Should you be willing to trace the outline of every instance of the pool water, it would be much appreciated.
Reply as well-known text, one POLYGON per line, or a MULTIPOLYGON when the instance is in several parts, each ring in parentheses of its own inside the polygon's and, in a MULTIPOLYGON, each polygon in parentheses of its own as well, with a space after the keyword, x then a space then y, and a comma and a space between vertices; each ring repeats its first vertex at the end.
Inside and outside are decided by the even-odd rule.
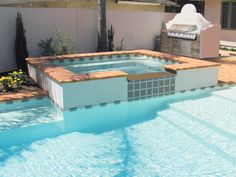
POLYGON ((48 98, 44 98, 44 99, 36 101, 22 102, 19 101, 11 105, 6 105, 0 104, 0 132, 12 129, 36 125, 44 123, 48 123, 52 121, 61 120, 63 120, 63 117, 58 110, 50 101, 48 98))
MULTIPOLYGON (((229 97, 236 92, 236 86, 218 91, 204 90, 158 98, 118 104, 111 104, 104 107, 97 106, 90 109, 80 109, 71 112, 67 111, 65 112, 55 111, 47 101, 38 103, 35 101, 28 105, 25 113, 32 112, 33 107, 49 107, 53 112, 48 111, 38 119, 43 119, 43 117, 52 117, 43 123, 40 121, 32 125, 31 123, 27 124, 23 127, 19 123, 19 127, 15 126, 11 129, 1 130, 0 135, 0 176, 18 177, 39 176, 116 176, 160 176, 164 177, 175 176, 179 177, 214 176, 236 177, 236 100, 233 96, 229 97)), ((4 113, 0 112, 0 117, 9 117, 4 113)), ((13 109, 9 109, 9 116, 14 117, 12 113, 13 109)), ((15 116, 18 116, 16 109, 15 116)), ((35 115, 32 119, 38 116, 35 115)))
POLYGON ((80 74, 96 72, 107 71, 118 70, 131 74, 146 73, 159 72, 163 72, 164 70, 164 66, 171 63, 161 61, 158 59, 151 59, 147 58, 141 57, 140 58, 126 59, 122 60, 110 61, 104 61, 81 64, 81 63, 68 64, 64 65, 60 64, 61 65, 65 68, 75 73, 80 74))

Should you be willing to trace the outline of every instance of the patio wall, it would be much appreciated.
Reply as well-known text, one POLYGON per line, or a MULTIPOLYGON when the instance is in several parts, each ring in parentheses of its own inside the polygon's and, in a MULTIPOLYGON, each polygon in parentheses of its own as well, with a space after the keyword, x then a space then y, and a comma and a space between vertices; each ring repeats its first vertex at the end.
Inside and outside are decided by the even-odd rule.
MULTIPOLYGON (((38 42, 43 39, 52 36, 52 35, 56 26, 60 31, 71 34, 75 41, 78 53, 91 52, 96 51, 97 39, 97 11, 93 9, 77 9, 71 8, 67 9, 59 8, 5 8, 1 7, 0 12, 0 73, 3 72, 15 69, 14 52, 15 26, 15 18, 18 11, 22 13, 23 20, 26 31, 27 43, 30 56, 38 56, 39 54, 38 42)), ((154 49, 154 37, 160 34, 162 23, 167 21, 173 18, 174 14, 159 12, 154 12, 115 10, 109 10, 107 15, 108 19, 108 25, 112 24, 115 29, 115 41, 116 46, 123 37, 124 39, 124 49, 154 49)))

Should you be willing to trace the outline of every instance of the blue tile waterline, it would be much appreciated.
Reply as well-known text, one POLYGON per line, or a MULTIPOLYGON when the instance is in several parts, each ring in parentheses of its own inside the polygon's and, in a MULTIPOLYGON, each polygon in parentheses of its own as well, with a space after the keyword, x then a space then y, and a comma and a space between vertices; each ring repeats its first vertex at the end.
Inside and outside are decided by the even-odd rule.
POLYGON ((120 70, 126 72, 130 74, 149 73, 154 72, 161 72, 165 71, 164 68, 165 65, 171 64, 171 62, 167 62, 160 60, 156 58, 147 58, 149 57, 141 56, 143 57, 123 58, 115 60, 108 60, 106 61, 102 60, 96 61, 98 60, 89 60, 86 62, 79 62, 67 63, 69 62, 61 63, 56 63, 59 65, 75 73, 80 74, 88 73, 105 71, 120 70))
POLYGON ((113 104, 109 104, 104 107, 97 106, 90 109, 79 109, 76 111, 63 113, 64 120, 6 130, 0 133, 0 176, 70 176, 74 175, 81 176, 182 176, 228 176, 233 177, 236 173, 235 154, 235 139, 220 132, 227 132, 235 135, 234 129, 230 129, 236 124, 233 117, 235 104, 218 96, 210 91, 205 90, 201 91, 187 92, 183 94, 178 94, 166 97, 145 100, 134 102, 123 102, 117 105, 113 104), (227 115, 227 121, 223 122, 224 115, 227 115), (213 117, 215 109, 220 110, 213 117), (200 119, 208 122, 206 124, 198 119, 200 119), (187 113, 183 115, 180 111, 187 113), (174 111, 178 108, 179 112, 174 111), (201 115, 204 111, 204 117, 201 115), (219 104, 223 101, 223 105, 219 104))

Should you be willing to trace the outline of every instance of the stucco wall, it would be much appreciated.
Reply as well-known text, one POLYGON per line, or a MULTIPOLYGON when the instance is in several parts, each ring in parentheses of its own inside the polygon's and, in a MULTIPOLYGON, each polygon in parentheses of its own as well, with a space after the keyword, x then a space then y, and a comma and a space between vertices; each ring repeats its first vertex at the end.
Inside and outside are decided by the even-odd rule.
POLYGON ((30 65, 28 65, 29 74, 32 79, 37 83, 38 83, 39 86, 45 90, 47 90, 50 98, 59 106, 57 107, 63 108, 63 89, 62 85, 56 82, 51 78, 46 75, 46 74, 41 71, 30 65))
POLYGON ((103 79, 87 81, 82 82, 68 83, 62 85, 63 89, 63 107, 65 110, 69 108, 76 107, 80 107, 105 103, 110 103, 116 101, 123 101, 128 99, 127 96, 127 89, 128 85, 127 78, 125 77, 121 77, 117 78, 103 79))
MULTIPOLYGON (((85 8, 96 9, 97 7, 97 0, 62 0, 46 1, 42 2, 38 1, 38 2, 33 0, 31 3, 25 3, 5 5, 5 6, 18 7, 40 8, 85 8)), ((108 9, 132 10, 137 11, 141 10, 142 11, 163 11, 165 10, 165 6, 163 5, 134 5, 120 4, 116 3, 116 0, 106 0, 108 9)))
POLYGON ((15 68, 14 52, 14 48, 15 30, 15 24, 14 22, 17 11, 17 9, 12 9, 6 10, 8 9, 3 10, 0 7, 0 73, 6 71, 10 70, 15 68))
MULTIPOLYGON (((221 5, 222 1, 220 0, 205 0, 205 15, 206 19, 216 24, 221 24, 221 5)), ((221 30, 221 40, 231 41, 236 42, 236 30, 221 30)))
MULTIPOLYGON (((0 7, 0 50, 0 73, 11 70, 16 69, 15 65, 14 52, 15 26, 15 18, 18 11, 22 12, 23 21, 26 31, 27 43, 30 56, 39 56, 39 50, 38 45, 39 41, 48 37, 52 36, 52 35, 56 26, 60 31, 71 34, 75 41, 78 53, 88 52, 92 52, 96 51, 97 39, 97 11, 94 9, 79 9, 69 8, 65 9, 61 8, 10 8, 0 7)), ((136 11, 118 10, 109 10, 107 14, 108 21, 108 25, 112 24, 115 29, 115 42, 117 46, 122 38, 124 38, 124 49, 154 49, 154 37, 160 34, 162 23, 167 21, 173 18, 174 14, 169 13, 136 11)))
POLYGON ((209 67, 205 68, 199 68, 195 69, 183 70, 177 71, 176 80, 176 84, 175 91, 178 92, 184 90, 197 89, 197 88, 213 86, 218 84, 218 77, 219 67, 209 67))
POLYGON ((221 0, 206 0, 205 3, 205 14, 204 14, 207 20, 211 21, 213 23, 220 24, 221 16, 221 0))

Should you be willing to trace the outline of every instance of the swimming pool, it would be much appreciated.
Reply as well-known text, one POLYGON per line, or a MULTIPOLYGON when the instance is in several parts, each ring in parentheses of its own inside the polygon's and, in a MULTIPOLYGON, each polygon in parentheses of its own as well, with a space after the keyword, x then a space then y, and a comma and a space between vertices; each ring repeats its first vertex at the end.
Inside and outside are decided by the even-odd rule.
POLYGON ((96 62, 81 64, 82 63, 76 64, 72 64, 60 65, 62 66, 66 69, 67 69, 75 73, 80 74, 90 73, 97 72, 109 71, 118 70, 131 74, 149 73, 156 72, 161 72, 165 71, 164 68, 165 65, 172 64, 169 62, 162 61, 156 58, 151 59, 144 56, 141 57, 137 58, 120 60, 112 61, 96 62))
POLYGON ((35 124, 29 123, 22 127, 21 122, 17 128, 17 121, 22 115, 21 110, 14 110, 15 105, 4 105, 4 110, 9 106, 11 107, 5 111, 0 111, 0 117, 4 120, 0 124, 0 128, 9 121, 3 118, 15 117, 14 127, 2 128, 0 134, 0 176, 15 176, 19 177, 36 176, 131 176, 177 176, 181 177, 202 176, 221 176, 234 177, 236 173, 236 99, 235 95, 236 87, 214 90, 208 89, 188 92, 169 96, 130 102, 123 102, 119 104, 109 104, 105 106, 96 106, 89 109, 78 109, 61 112, 52 106, 49 100, 31 101, 24 105, 26 109, 24 113, 33 119, 40 116, 35 124), (31 111, 37 108, 45 109, 40 113, 31 111))

